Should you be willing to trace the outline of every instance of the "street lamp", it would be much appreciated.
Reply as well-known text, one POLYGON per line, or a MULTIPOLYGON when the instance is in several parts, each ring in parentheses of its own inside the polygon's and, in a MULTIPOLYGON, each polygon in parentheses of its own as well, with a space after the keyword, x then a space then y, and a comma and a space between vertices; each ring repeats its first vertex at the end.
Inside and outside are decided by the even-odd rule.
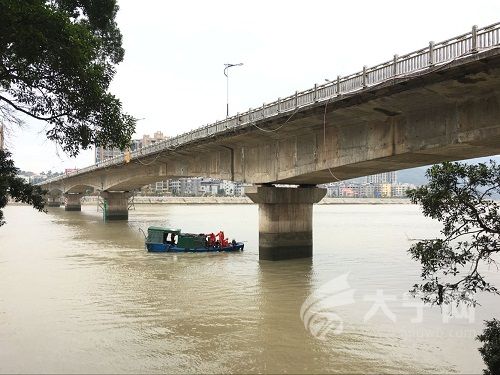
POLYGON ((244 64, 242 63, 234 64, 226 63, 225 66, 224 70, 224 74, 226 77, 226 103, 227 101, 226 110, 226 117, 230 116, 229 115, 229 80, 228 69, 231 67, 237 66, 241 66, 244 64))

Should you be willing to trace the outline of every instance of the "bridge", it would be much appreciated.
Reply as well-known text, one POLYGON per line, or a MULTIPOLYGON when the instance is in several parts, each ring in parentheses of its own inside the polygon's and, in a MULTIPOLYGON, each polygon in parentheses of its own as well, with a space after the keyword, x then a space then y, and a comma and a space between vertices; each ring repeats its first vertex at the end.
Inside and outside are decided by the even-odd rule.
POLYGON ((255 184, 246 193, 259 207, 259 259, 276 260, 312 256, 312 208, 325 194, 325 189, 317 188, 318 184, 447 161, 500 154, 500 23, 479 29, 474 26, 470 32, 439 43, 430 42, 425 48, 402 56, 395 56, 383 63, 360 71, 285 97, 158 143, 44 182, 41 186, 49 191, 48 203, 57 204, 57 194, 65 194, 66 210, 80 210, 80 197, 88 191, 98 191, 108 204, 107 219, 128 219, 128 199, 133 190, 156 181, 172 178, 203 176, 255 184), (295 187, 280 187, 275 184, 299 185, 295 187))

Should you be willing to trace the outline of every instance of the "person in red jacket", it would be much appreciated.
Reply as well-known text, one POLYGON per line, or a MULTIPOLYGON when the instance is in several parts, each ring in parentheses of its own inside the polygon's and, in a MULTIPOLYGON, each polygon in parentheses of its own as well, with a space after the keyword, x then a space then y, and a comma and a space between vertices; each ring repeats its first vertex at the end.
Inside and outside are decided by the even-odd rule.
POLYGON ((208 245, 210 246, 214 246, 216 241, 216 237, 214 233, 213 232, 209 234, 208 245))
POLYGON ((219 231, 218 235, 217 233, 218 240, 220 244, 221 247, 226 247, 228 243, 227 239, 226 239, 223 231, 219 231))

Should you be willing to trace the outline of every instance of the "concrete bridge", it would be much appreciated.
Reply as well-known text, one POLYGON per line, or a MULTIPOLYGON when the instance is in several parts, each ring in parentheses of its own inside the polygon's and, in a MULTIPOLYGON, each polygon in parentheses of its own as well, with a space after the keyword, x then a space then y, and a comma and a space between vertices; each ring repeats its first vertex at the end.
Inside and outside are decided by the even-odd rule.
POLYGON ((500 23, 481 29, 473 27, 472 31, 440 43, 431 42, 423 49, 401 56, 396 55, 388 61, 371 68, 364 67, 361 71, 286 97, 159 143, 45 182, 41 186, 49 191, 49 204, 57 201, 57 193, 66 195, 66 210, 80 210, 80 195, 97 189, 108 204, 108 219, 128 219, 127 200, 133 190, 153 182, 170 178, 202 176, 247 182, 256 184, 247 194, 260 208, 260 258, 273 260, 312 256, 312 206, 325 195, 325 189, 316 188, 317 184, 426 165, 439 162, 500 154, 500 23), (296 188, 275 187, 274 184, 294 184, 296 188))

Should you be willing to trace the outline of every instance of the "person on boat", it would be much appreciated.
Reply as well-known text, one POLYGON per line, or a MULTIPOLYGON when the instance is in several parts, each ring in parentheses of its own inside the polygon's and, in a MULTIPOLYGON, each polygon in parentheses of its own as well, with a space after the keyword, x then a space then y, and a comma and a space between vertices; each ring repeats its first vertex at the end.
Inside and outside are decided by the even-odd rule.
POLYGON ((227 247, 228 243, 228 240, 225 236, 223 231, 219 231, 219 233, 217 235, 218 239, 218 243, 219 241, 221 247, 227 247))
POLYGON ((208 235, 208 244, 209 248, 210 246, 214 246, 216 241, 216 237, 214 233, 213 232, 208 235))

